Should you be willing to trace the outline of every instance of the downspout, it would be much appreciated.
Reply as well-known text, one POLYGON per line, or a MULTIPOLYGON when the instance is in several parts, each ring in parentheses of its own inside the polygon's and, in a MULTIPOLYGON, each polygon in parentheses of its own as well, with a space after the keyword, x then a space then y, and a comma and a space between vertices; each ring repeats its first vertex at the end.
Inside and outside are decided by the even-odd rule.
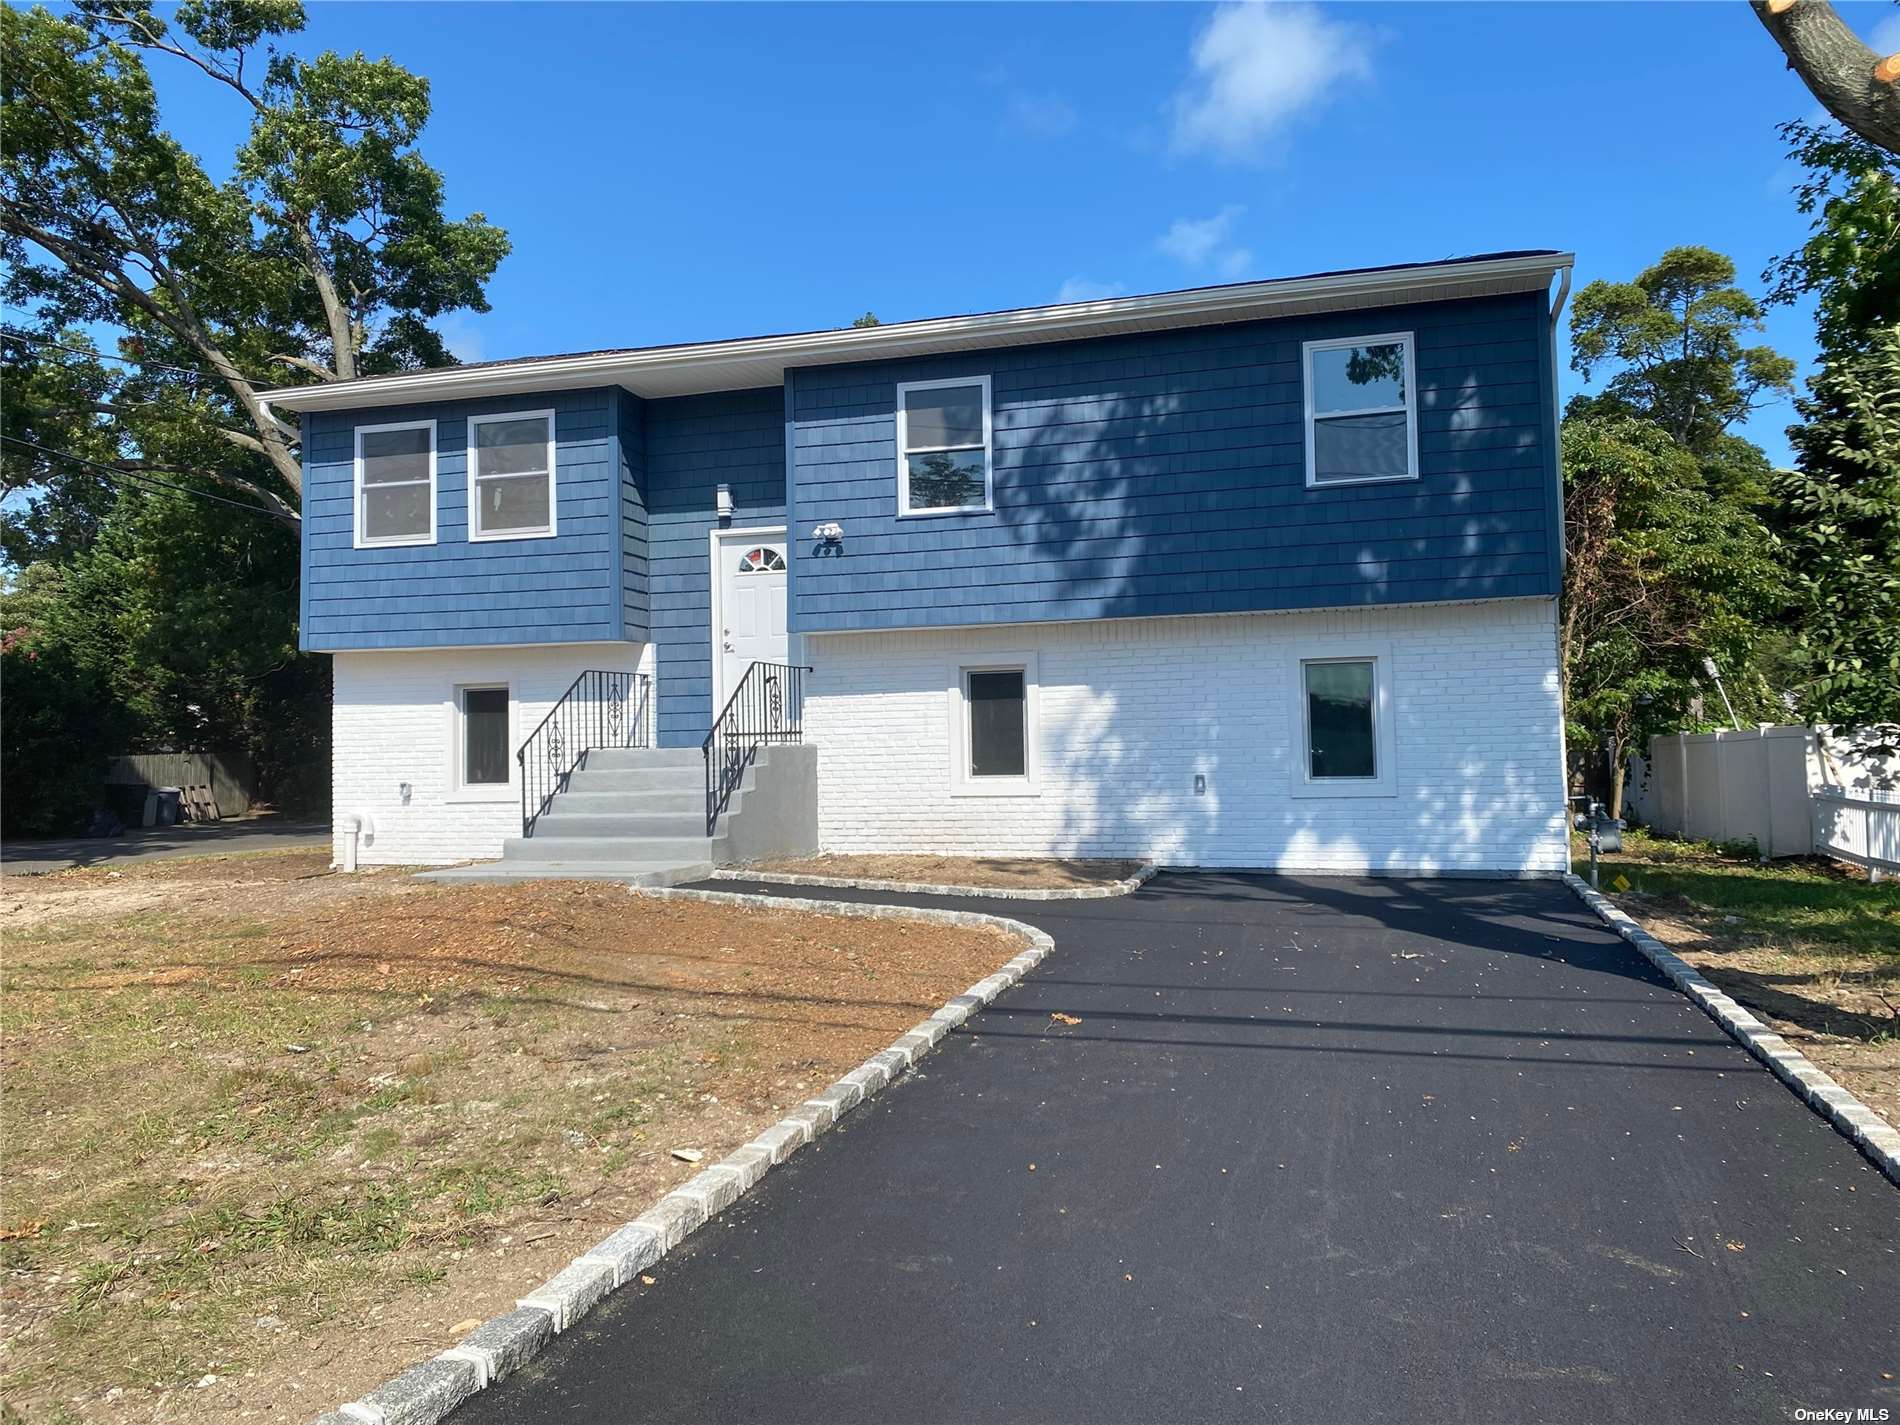
MULTIPOLYGON (((1571 286, 1572 267, 1567 264, 1560 269, 1558 290, 1549 314, 1547 331, 1550 366, 1550 395, 1552 418, 1552 476, 1555 486, 1558 569, 1560 591, 1567 565, 1567 551, 1563 516, 1564 506, 1562 481, 1557 329, 1571 286)), ((1558 732, 1559 750, 1560 824, 1564 826, 1565 865, 1574 871, 1570 854, 1569 818, 1566 812, 1569 794, 1569 770, 1567 736, 1567 708, 1560 704, 1558 732)), ((1553 628, 1554 654, 1558 664, 1559 686, 1562 686, 1561 618, 1553 628)))
POLYGON ((1557 328, 1571 288, 1572 270, 1570 264, 1559 269, 1559 286, 1548 316, 1549 383, 1552 419, 1551 456, 1557 515, 1556 525, 1559 581, 1560 587, 1567 565, 1567 544, 1563 522, 1564 503, 1561 464, 1561 426, 1562 414, 1560 404, 1557 328))

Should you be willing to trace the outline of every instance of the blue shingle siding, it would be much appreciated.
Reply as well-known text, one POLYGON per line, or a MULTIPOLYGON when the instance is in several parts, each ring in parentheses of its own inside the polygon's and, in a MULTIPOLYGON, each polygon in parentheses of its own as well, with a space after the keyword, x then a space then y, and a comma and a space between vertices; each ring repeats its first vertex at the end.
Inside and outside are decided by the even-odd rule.
POLYGON ((800 632, 1320 607, 1556 593, 1559 560, 1546 305, 1538 293, 853 366, 799 369, 793 384, 794 529, 833 519, 846 526, 843 549, 821 555, 801 543, 792 622, 800 632), (1305 486, 1301 345, 1305 340, 1405 330, 1416 333, 1420 480, 1311 490, 1305 486), (899 520, 896 516, 894 395, 897 381, 983 375, 993 378, 994 513, 899 520))
POLYGON ((621 549, 621 593, 624 638, 641 642, 648 638, 650 623, 650 596, 648 582, 648 518, 646 500, 645 450, 646 446, 644 401, 618 388, 613 394, 617 429, 616 445, 620 470, 622 542, 621 549))
POLYGON ((637 569, 626 561, 628 471, 621 469, 623 420, 617 391, 591 390, 306 415, 302 647, 317 651, 617 640, 642 634, 626 632, 636 597, 637 569), (468 539, 466 424, 471 415, 551 408, 555 409, 557 537, 472 543, 468 539), (354 434, 357 426, 420 419, 437 420, 436 542, 431 545, 354 549, 354 434))
POLYGON ((784 400, 780 387, 645 402, 646 473, 651 630, 659 689, 657 716, 658 739, 663 746, 698 746, 710 728, 712 688, 710 606, 710 540, 717 485, 729 485, 734 501, 733 527, 783 524, 786 498, 784 400))

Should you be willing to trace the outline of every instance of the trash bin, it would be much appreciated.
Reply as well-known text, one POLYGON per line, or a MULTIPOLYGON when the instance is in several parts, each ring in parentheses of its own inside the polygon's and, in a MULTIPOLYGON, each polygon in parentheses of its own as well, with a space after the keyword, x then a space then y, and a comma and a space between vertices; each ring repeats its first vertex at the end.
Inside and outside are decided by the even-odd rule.
POLYGON ((180 787, 160 787, 154 789, 155 804, 153 824, 160 826, 170 826, 179 824, 183 793, 180 787))

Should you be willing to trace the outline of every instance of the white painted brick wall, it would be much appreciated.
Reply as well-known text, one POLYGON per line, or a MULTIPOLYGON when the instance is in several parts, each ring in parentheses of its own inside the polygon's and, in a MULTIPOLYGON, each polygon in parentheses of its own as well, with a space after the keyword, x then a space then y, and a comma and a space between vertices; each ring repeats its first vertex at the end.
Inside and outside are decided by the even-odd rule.
POLYGON ((1568 865, 1554 600, 1534 599, 1341 612, 1095 621, 980 630, 810 635, 806 647, 815 670, 806 708, 807 737, 819 744, 821 837, 828 851, 1153 857, 1167 863, 1332 871, 1560 871, 1568 865), (1300 758, 1296 687, 1300 658, 1342 640, 1390 655, 1395 755, 1394 796, 1293 798, 1288 793, 1300 758), (960 665, 995 652, 1035 652, 1040 679, 1039 795, 1013 798, 951 796, 950 697, 960 665), (1207 776, 1206 794, 1192 792, 1196 772, 1207 776))
POLYGON ((362 864, 441 864, 500 856, 502 840, 521 834, 520 786, 469 793, 456 790, 454 690, 461 685, 507 683, 511 692, 510 751, 518 747, 584 669, 652 671, 644 645, 616 643, 568 646, 341 653, 334 654, 333 775, 334 855, 342 860, 342 817, 361 814, 374 831, 358 845, 362 864), (413 788, 406 806, 399 792, 404 781, 413 788))

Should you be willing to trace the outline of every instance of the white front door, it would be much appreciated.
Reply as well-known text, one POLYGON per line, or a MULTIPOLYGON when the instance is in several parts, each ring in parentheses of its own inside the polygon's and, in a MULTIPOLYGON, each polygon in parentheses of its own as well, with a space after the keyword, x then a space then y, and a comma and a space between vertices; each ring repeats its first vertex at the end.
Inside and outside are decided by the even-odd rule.
POLYGON ((787 662, 787 551, 783 529, 717 532, 713 545, 715 598, 713 612, 714 715, 722 710, 753 661, 787 662))

